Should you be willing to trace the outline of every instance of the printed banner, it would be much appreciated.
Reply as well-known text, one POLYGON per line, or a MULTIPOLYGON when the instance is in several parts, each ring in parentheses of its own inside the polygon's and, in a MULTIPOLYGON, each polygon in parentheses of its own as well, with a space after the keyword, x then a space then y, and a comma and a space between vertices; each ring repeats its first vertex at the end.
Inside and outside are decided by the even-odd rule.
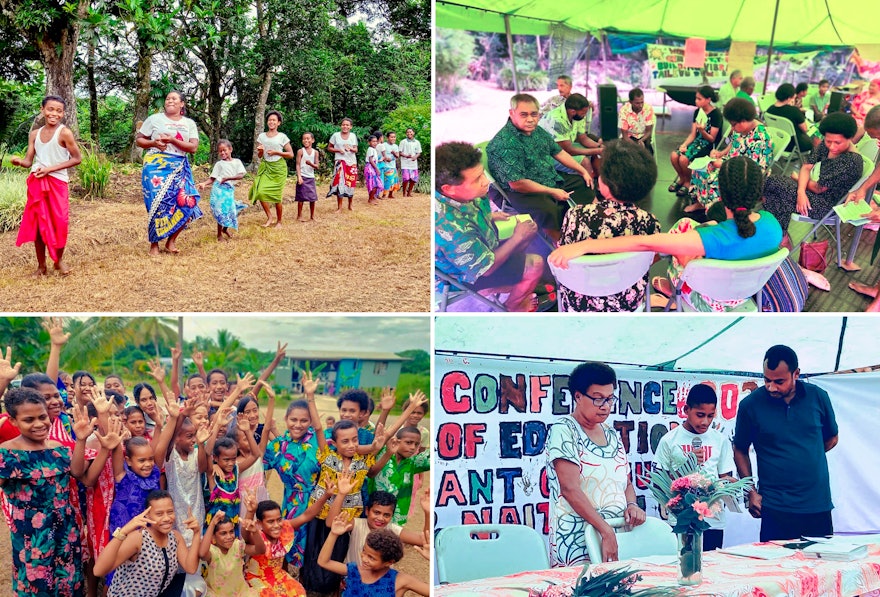
POLYGON ((654 44, 647 44, 647 52, 652 79, 665 79, 694 76, 701 77, 705 68, 707 77, 712 78, 725 76, 727 71, 727 54, 723 52, 705 52, 705 66, 700 68, 685 68, 685 48, 681 46, 673 46, 654 44))
MULTIPOLYGON (((572 397, 568 387, 568 375, 577 363, 483 357, 436 355, 434 399, 435 458, 434 481, 435 531, 450 525, 481 523, 525 524, 549 535, 549 495, 543 450, 550 424, 572 411, 572 397)), ((713 383, 720 398, 714 427, 727 437, 733 436, 739 402, 753 390, 763 385, 761 378, 742 375, 652 371, 617 367, 619 400, 606 423, 618 431, 626 453, 639 504, 652 516, 661 516, 649 489, 633 477, 651 470, 655 451, 662 436, 684 420, 683 407, 690 388, 702 382, 713 383)), ((877 532, 880 516, 872 506, 880 497, 880 475, 874 475, 872 480, 841 478, 834 470, 834 462, 848 462, 848 467, 860 468, 858 454, 852 453, 853 462, 848 461, 848 447, 829 453, 833 495, 842 494, 859 515, 845 513, 842 521, 835 511, 835 530, 877 532)), ((864 396, 855 395, 880 381, 879 374, 854 374, 817 377, 809 380, 822 388, 824 379, 835 384, 831 402, 864 406, 864 396), (841 383, 848 379, 864 381, 862 386, 841 383)), ((841 429, 841 446, 858 446, 851 436, 857 432, 868 439, 875 434, 870 428, 880 407, 873 407, 867 416, 849 416, 856 409, 841 409, 837 416, 841 429)), ((734 545, 757 540, 759 522, 746 513, 730 515, 725 533, 725 545, 734 545)))

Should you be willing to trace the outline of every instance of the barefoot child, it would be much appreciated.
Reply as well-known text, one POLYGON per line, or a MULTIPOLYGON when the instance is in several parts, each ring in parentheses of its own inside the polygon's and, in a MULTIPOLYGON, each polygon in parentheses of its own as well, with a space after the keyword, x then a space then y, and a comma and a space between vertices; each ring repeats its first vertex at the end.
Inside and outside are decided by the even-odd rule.
MULTIPOLYGON (((245 558, 263 554, 266 548, 262 533, 250 533, 254 543, 248 543, 236 537, 236 526, 230 521, 225 519, 220 511, 208 527, 200 545, 199 552, 200 557, 207 565, 206 578, 209 594, 218 597, 257 597, 258 592, 248 586, 243 573, 243 563, 245 558)), ((251 518, 242 522, 245 529, 253 531, 255 521, 251 518)))
POLYGON ((388 198, 393 198, 393 191, 400 189, 400 180, 397 171, 397 166, 396 161, 399 155, 399 148, 396 142, 396 132, 390 131, 386 133, 387 140, 383 148, 381 164, 383 184, 383 190, 382 197, 385 198, 385 191, 388 191, 388 198))
POLYGON ((218 152, 220 159, 214 166, 209 180, 201 183, 196 187, 201 191, 211 185, 210 206, 214 217, 217 222, 217 237, 218 243, 231 237, 227 229, 238 229, 238 212, 244 209, 245 205, 235 201, 235 184, 245 176, 246 171, 240 159, 232 157, 232 143, 226 139, 221 139, 218 143, 218 152))
POLYGON ((317 194, 314 171, 319 167, 319 152, 313 148, 314 136, 311 132, 305 132, 302 137, 303 147, 297 151, 296 163, 297 177, 296 199, 297 203, 297 219, 302 222, 306 221, 302 216, 303 202, 309 202, 310 220, 314 221, 315 202, 317 201, 317 194))
POLYGON ((370 532, 367 536, 362 552, 360 564, 353 562, 346 564, 330 559, 338 538, 351 530, 352 524, 351 519, 345 514, 341 514, 333 522, 330 534, 321 549, 318 560, 320 566, 333 573, 345 576, 346 587, 343 597, 395 597, 410 591, 427 597, 430 593, 428 584, 405 573, 394 570, 390 567, 404 556, 401 540, 393 533, 386 529, 378 529, 370 532))
POLYGON ((404 197, 412 197, 413 188, 419 182, 418 167, 418 158, 422 152, 421 144, 415 137, 415 132, 413 128, 406 128, 406 138, 401 141, 399 150, 401 160, 402 188, 404 197))
POLYGON ((55 270, 64 277, 71 272, 62 259, 68 236, 69 214, 68 169, 81 163, 81 153, 71 130, 62 124, 66 106, 64 100, 57 96, 47 96, 43 99, 41 111, 46 123, 42 128, 30 132, 25 158, 13 157, 10 164, 31 169, 27 181, 27 199, 16 246, 34 241, 38 267, 35 276, 47 275, 46 256, 47 249, 55 270))
POLYGON ((30 387, 8 390, 5 399, 5 409, 20 435, 0 445, 0 485, 13 511, 11 530, 13 572, 12 577, 12 592, 16 595, 47 594, 69 597, 81 594, 83 586, 80 533, 69 495, 71 475, 80 476, 83 471, 72 462, 70 449, 49 438, 50 423, 45 400, 39 392, 30 387))
POLYGON ((378 144, 378 138, 374 135, 370 135, 368 138, 369 147, 366 153, 366 161, 364 169, 364 173, 365 185, 369 194, 368 204, 378 204, 377 196, 383 189, 381 176, 378 163, 379 155, 377 148, 378 144))
POLYGON ((327 150, 334 154, 334 171, 330 189, 326 196, 337 195, 337 212, 341 211, 343 198, 348 198, 348 209, 352 211, 352 202, 354 191, 357 181, 357 146, 358 142, 355 133, 351 132, 353 121, 347 117, 341 121, 340 130, 332 135, 327 146, 327 150))
POLYGON ((282 122, 281 114, 273 110, 268 113, 266 122, 268 131, 261 133, 258 137, 257 153, 262 160, 252 187, 249 196, 252 203, 259 201, 267 219, 262 227, 268 227, 272 225, 270 209, 269 204, 275 204, 276 220, 274 226, 281 226, 283 206, 282 202, 284 188, 287 178, 287 165, 285 160, 293 158, 294 154, 288 137, 278 129, 282 122))

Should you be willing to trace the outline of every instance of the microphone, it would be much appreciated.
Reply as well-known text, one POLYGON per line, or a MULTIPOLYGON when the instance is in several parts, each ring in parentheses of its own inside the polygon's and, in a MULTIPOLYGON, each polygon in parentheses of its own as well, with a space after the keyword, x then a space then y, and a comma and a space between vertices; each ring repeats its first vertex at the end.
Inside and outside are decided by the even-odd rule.
MULTIPOLYGON (((694 437, 692 440, 691 447, 692 445, 692 450, 696 456, 696 451, 702 447, 703 443, 700 437, 694 437)), ((698 459, 698 465, 699 463, 699 457, 698 459)))

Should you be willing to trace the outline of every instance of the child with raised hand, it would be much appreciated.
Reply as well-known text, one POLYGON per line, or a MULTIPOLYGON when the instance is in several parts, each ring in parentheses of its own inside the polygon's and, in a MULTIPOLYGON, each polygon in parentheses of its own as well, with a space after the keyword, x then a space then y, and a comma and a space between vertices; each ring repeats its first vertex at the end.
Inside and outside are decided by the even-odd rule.
POLYGON ((83 587, 80 534, 72 504, 69 499, 71 475, 82 476, 84 468, 83 460, 73 461, 70 449, 49 438, 50 423, 45 400, 39 392, 30 388, 20 388, 7 391, 4 402, 6 411, 20 435, 0 445, 0 486, 12 509, 11 532, 13 573, 12 578, 12 592, 16 595, 46 594, 64 597, 80 595, 83 587))
MULTIPOLYGON (((330 449, 323 435, 321 421, 315 402, 317 382, 313 380, 310 372, 302 372, 302 383, 319 448, 318 460, 322 467, 317 483, 311 495, 310 505, 326 495, 331 484, 338 483, 338 476, 342 473, 350 474, 352 479, 351 487, 347 493, 336 496, 333 501, 342 500, 342 511, 350 514, 352 518, 359 517, 363 510, 362 486, 370 469, 375 464, 375 453, 384 445, 385 437, 382 429, 378 427, 372 453, 358 454, 358 427, 351 419, 340 420, 333 428, 334 451, 330 449)), ((315 519, 308 524, 302 579, 303 585, 310 591, 326 593, 336 591, 341 580, 340 576, 316 566, 318 554, 329 532, 325 522, 330 507, 326 504, 315 519)), ((348 534, 336 544, 335 560, 342 561, 348 547, 348 534)))
MULTIPOLYGON (((318 447, 315 431, 311 428, 308 403, 302 399, 289 403, 284 420, 286 427, 285 433, 270 441, 266 448, 263 459, 267 470, 274 469, 281 480, 284 488, 281 510, 282 518, 291 519, 304 513, 307 507, 320 467, 317 459, 318 447)), ((306 535, 305 528, 301 527, 296 530, 293 547, 287 552, 287 562, 298 569, 302 566, 306 535)))
POLYGON ((242 527, 250 532, 253 543, 248 543, 237 537, 235 525, 229 520, 225 519, 221 511, 213 518, 206 531, 199 548, 199 556, 207 565, 205 577, 209 593, 213 597, 258 597, 258 591, 249 587, 243 573, 243 563, 246 558, 265 553, 266 548, 262 533, 254 532, 256 522, 251 518, 242 520, 242 527))
POLYGON ((313 503, 303 513, 292 519, 283 519, 280 506, 272 500, 256 501, 253 491, 243 495, 247 510, 246 519, 253 519, 255 515, 260 524, 261 532, 243 527, 242 532, 244 539, 255 541, 252 536, 260 533, 266 546, 265 554, 253 556, 248 563, 245 575, 251 587, 259 590, 262 597, 270 597, 280 594, 295 597, 305 597, 306 593, 301 584, 285 571, 283 565, 287 553, 293 548, 296 531, 305 524, 313 519, 325 505, 329 497, 336 494, 336 486, 331 484, 327 493, 313 503))
POLYGON ((422 152, 421 144, 415 137, 415 132, 413 128, 406 128, 406 138, 401 141, 400 146, 401 169, 402 179, 402 188, 404 197, 412 197, 412 193, 415 185, 419 183, 418 166, 418 158, 422 152))
MULTIPOLYGON (((112 538, 95 563, 95 574, 102 576, 115 570, 114 579, 107 597, 157 597, 170 586, 179 567, 189 574, 195 574, 199 565, 199 551, 195 545, 188 549, 179 531, 175 527, 175 509, 170 493, 162 490, 154 490, 146 497, 146 509, 121 528, 114 531, 112 538)), ((183 523, 200 539, 200 523, 192 516, 183 523)))
POLYGON ((71 130, 62 124, 66 107, 65 101, 61 97, 50 95, 42 100, 41 114, 45 120, 45 126, 30 132, 25 158, 14 157, 10 160, 12 165, 31 169, 27 181, 27 199, 17 240, 16 247, 28 242, 34 242, 38 266, 35 276, 47 275, 46 254, 47 250, 57 272, 64 277, 72 271, 62 260, 68 237, 69 215, 68 169, 81 163, 81 153, 71 130))
POLYGON ((228 232, 229 228, 238 230, 238 212, 246 208, 245 204, 235 201, 235 187, 237 182, 245 177, 246 171, 240 159, 232 157, 232 143, 227 139, 221 139, 218 144, 219 161, 215 163, 210 178, 196 186, 200 191, 211 185, 210 202, 211 211, 217 223, 217 237, 218 243, 232 237, 228 232))
MULTIPOLYGON (((662 437, 656 449, 655 463, 656 467, 672 472, 683 464, 691 452, 695 454, 698 463, 706 474, 715 478, 732 478, 735 465, 731 441, 716 429, 711 427, 716 414, 717 396, 714 388, 710 384, 702 383, 694 386, 689 391, 684 408, 685 420, 662 437), (699 438, 700 446, 694 449, 694 441, 699 438)), ((708 551, 722 547, 725 517, 723 509, 717 515, 705 519, 711 527, 704 532, 704 549, 708 551)), ((670 524, 675 525, 675 517, 670 513, 670 524)))
POLYGON ((421 434, 416 427, 404 427, 397 432, 396 436, 389 440, 377 459, 370 476, 368 485, 370 493, 380 490, 396 495, 398 508, 393 518, 394 523, 402 526, 406 524, 414 487, 414 479, 420 474, 430 469, 430 455, 428 451, 419 452, 421 441, 421 434))
POLYGON ((399 147, 396 142, 396 132, 390 131, 386 133, 387 142, 383 144, 380 167, 382 171, 382 177, 383 189, 382 198, 385 198, 387 190, 387 198, 393 198, 393 192, 400 188, 400 181, 397 169, 396 161, 399 156, 399 147))
MULTIPOLYGON (((248 397, 242 400, 239 406, 247 400, 247 408, 240 412, 230 426, 228 437, 235 439, 238 449, 238 463, 240 468, 239 487, 241 491, 254 491, 258 502, 270 498, 265 483, 265 474, 263 464, 263 457, 269 438, 274 415, 275 394, 268 383, 261 380, 256 384, 255 391, 259 392, 261 385, 265 390, 269 397, 266 417, 267 425, 263 427, 262 438, 257 442, 254 431, 258 414, 257 399, 248 397), (249 413, 253 408, 257 408, 257 414, 249 413), (258 447, 254 453, 252 442, 258 447), (247 462, 251 462, 250 466, 242 466, 247 462)), ((242 515, 246 514, 242 505, 242 515)))
POLYGON ((425 596, 430 594, 429 585, 405 573, 393 569, 390 567, 404 556, 401 540, 393 533, 386 529, 378 529, 370 532, 366 538, 361 557, 361 563, 350 562, 346 564, 331 559, 335 544, 339 538, 346 535, 352 529, 352 519, 343 512, 333 522, 330 534, 321 549, 317 563, 323 568, 335 574, 345 576, 346 588, 342 597, 395 597, 409 591, 425 596))
POLYGON ((314 135, 310 132, 305 132, 302 137, 303 147, 297 151, 296 160, 297 184, 296 190, 297 214, 297 220, 301 222, 307 221, 302 216, 303 203, 308 201, 310 212, 310 221, 316 221, 314 216, 317 194, 314 171, 319 167, 319 152, 312 147, 314 143, 314 135))
POLYGON ((368 140, 369 147, 367 148, 364 170, 364 178, 369 197, 368 204, 378 204, 377 195, 383 191, 382 178, 380 171, 379 160, 381 159, 377 148, 378 144, 378 138, 374 135, 369 135, 368 140))

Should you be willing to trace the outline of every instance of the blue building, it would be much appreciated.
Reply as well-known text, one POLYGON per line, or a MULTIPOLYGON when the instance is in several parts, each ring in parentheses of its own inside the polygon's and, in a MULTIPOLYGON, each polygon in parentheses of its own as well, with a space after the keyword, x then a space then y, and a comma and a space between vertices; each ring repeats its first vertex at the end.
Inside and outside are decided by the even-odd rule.
POLYGON ((312 371, 323 365, 318 375, 320 394, 337 395, 345 389, 358 388, 366 390, 397 386, 403 362, 411 359, 388 352, 292 350, 287 352, 286 357, 275 370, 275 385, 286 387, 293 393, 301 393, 300 372, 306 369, 307 364, 312 371))

